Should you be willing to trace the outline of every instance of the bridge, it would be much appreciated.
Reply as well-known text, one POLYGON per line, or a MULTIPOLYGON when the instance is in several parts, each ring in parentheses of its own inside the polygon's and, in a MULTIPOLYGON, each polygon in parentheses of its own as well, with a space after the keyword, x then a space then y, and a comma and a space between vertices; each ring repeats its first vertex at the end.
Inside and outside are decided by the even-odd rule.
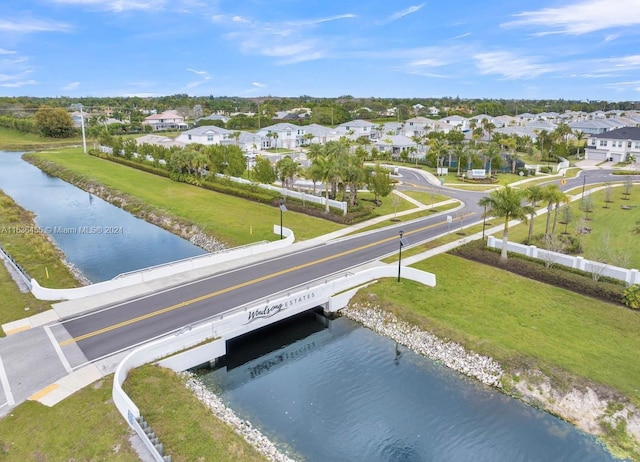
MULTIPOLYGON (((129 368, 148 360, 155 361, 173 352, 189 349, 186 356, 176 355, 163 359, 165 366, 179 360, 183 369, 209 360, 225 353, 225 344, 228 339, 302 311, 319 306, 328 311, 340 309, 358 288, 379 277, 395 277, 401 266, 379 264, 379 260, 399 252, 399 230, 412 246, 481 221, 482 209, 476 205, 480 196, 472 192, 457 192, 465 204, 447 212, 434 213, 418 219, 354 235, 333 235, 293 244, 293 234, 286 233, 291 242, 282 243, 286 247, 240 256, 229 253, 224 261, 171 275, 133 274, 137 282, 56 304, 53 310, 3 327, 12 335, 0 340, 0 414, 6 413, 16 404, 29 399, 52 405, 79 388, 115 371, 119 381, 129 368), (205 341, 201 348, 189 348, 205 341)), ((136 421, 136 407, 121 396, 117 384, 114 388, 120 411, 131 421, 136 421)), ((435 282, 435 277, 403 266, 401 276, 429 284, 435 282)), ((567 179, 567 188, 582 186, 584 179, 567 179)), ((599 180, 595 172, 589 176, 589 182, 599 180)), ((409 264, 412 259, 405 258, 402 263, 409 264)), ((197 265, 193 262, 180 262, 185 265, 197 265)))

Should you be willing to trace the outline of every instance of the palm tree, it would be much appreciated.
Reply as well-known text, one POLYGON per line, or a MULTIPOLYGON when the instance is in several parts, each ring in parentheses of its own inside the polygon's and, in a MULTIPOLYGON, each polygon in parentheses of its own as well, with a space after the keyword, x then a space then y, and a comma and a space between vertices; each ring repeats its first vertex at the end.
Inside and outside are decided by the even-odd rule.
POLYGON ((582 142, 586 137, 586 136, 585 132, 578 130, 577 130, 573 132, 573 133, 578 143, 577 153, 578 159, 580 156, 580 150, 582 143, 582 142))
POLYGON ((543 200, 547 202, 547 214, 545 230, 544 236, 547 237, 549 236, 549 229, 550 225, 551 213, 555 204, 564 200, 565 200, 566 194, 559 189, 558 185, 552 184, 545 187, 543 191, 544 196, 543 200))
POLYGON ((530 214, 529 222, 528 239, 528 243, 531 243, 533 234, 533 228, 536 209, 538 202, 539 202, 545 199, 545 194, 543 188, 538 185, 532 185, 527 187, 525 191, 525 196, 530 202, 531 209, 530 214))
POLYGON ((320 155, 314 160, 314 164, 318 166, 317 167, 320 173, 319 176, 324 184, 325 188, 326 204, 325 212, 329 214, 329 188, 330 184, 333 180, 335 175, 334 170, 334 159, 329 155, 320 155))
POLYGON ((554 214, 554 218, 551 235, 555 235, 556 230, 556 226, 558 218, 558 215, 561 204, 565 204, 570 202, 570 199, 568 195, 562 191, 559 191, 555 198, 554 214))
POLYGON ((489 196, 483 197, 478 203, 479 205, 487 208, 484 216, 492 216, 504 218, 504 226, 500 259, 501 262, 506 262, 508 258, 507 250, 508 244, 509 221, 516 219, 526 222, 529 210, 529 206, 523 206, 522 201, 526 191, 505 186, 504 188, 491 192, 489 196))

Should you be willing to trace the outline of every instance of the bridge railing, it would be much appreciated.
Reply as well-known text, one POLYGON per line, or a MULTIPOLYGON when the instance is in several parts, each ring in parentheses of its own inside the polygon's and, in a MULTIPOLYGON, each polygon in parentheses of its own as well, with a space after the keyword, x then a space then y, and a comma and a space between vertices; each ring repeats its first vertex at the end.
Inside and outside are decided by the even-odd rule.
POLYGON ((14 269, 16 273, 29 289, 30 291, 32 287, 31 278, 25 269, 21 267, 21 265, 15 261, 11 255, 0 245, 0 252, 3 256, 2 260, 3 259, 8 262, 9 265, 14 269))

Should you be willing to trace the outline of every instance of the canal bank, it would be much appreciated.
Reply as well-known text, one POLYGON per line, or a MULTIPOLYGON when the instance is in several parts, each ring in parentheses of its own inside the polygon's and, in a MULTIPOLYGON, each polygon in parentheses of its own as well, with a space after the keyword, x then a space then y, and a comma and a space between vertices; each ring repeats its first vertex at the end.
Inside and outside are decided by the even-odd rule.
POLYGON ((136 217, 166 230, 209 252, 215 252, 226 249, 226 245, 214 236, 208 235, 192 222, 173 216, 161 210, 151 207, 140 200, 118 191, 113 190, 89 178, 85 178, 59 165, 39 158, 31 154, 26 154, 22 158, 49 175, 56 177, 102 199, 107 202, 128 212, 136 217))

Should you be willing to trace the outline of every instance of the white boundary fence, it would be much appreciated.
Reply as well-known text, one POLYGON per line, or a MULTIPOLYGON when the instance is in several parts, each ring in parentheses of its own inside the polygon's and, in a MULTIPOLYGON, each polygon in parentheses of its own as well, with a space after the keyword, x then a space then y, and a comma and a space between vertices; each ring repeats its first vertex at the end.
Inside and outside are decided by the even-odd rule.
MULTIPOLYGON (((217 177, 229 179, 231 181, 247 185, 255 185, 260 188, 269 190, 279 192, 285 197, 290 197, 298 199, 304 203, 306 201, 326 206, 327 198, 320 195, 315 195, 308 193, 292 190, 272 185, 257 183, 242 178, 232 177, 220 174, 216 174, 217 177)), ((344 216, 347 212, 348 208, 348 204, 345 202, 329 199, 329 206, 341 210, 344 216)))
MULTIPOLYGON (((507 246, 508 251, 539 259, 556 264, 615 279, 625 282, 627 285, 640 284, 640 275, 638 269, 628 269, 602 263, 585 259, 580 256, 573 256, 541 249, 535 246, 509 242, 508 241, 507 246)), ((488 236, 487 246, 493 248, 501 248, 502 244, 502 239, 498 239, 493 236, 488 236)))

